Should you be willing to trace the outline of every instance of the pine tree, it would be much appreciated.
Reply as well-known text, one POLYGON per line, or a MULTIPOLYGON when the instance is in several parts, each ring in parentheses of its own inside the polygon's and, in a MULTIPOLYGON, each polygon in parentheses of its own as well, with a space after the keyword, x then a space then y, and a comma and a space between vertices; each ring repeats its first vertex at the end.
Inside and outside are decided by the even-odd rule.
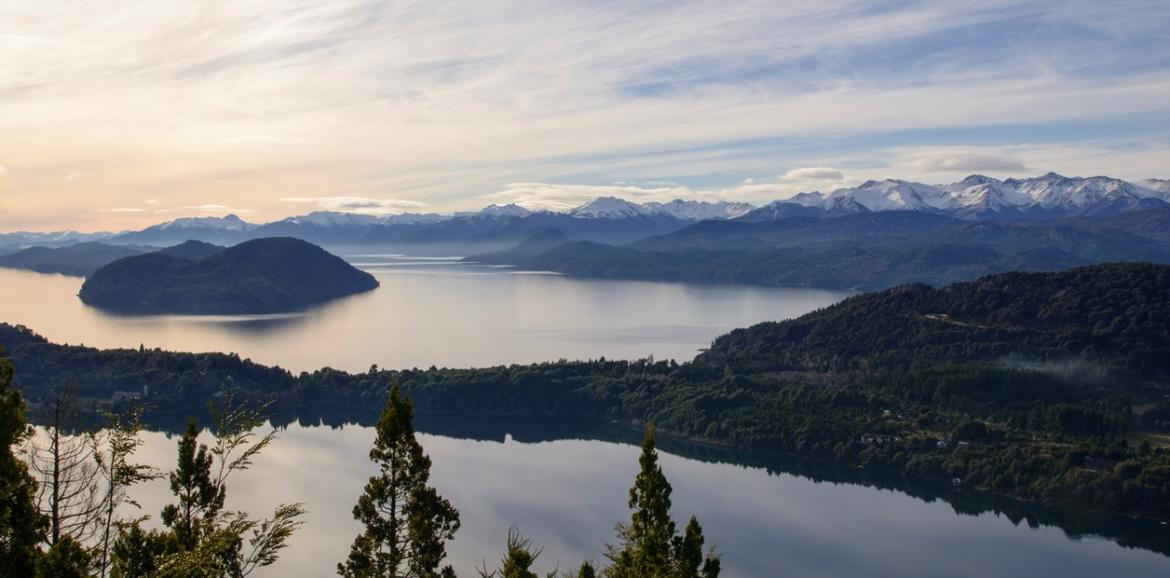
POLYGON ((710 552, 705 558, 703 552, 704 539, 701 527, 696 517, 692 516, 682 536, 676 536, 672 544, 675 578, 717 578, 720 568, 719 558, 710 552))
POLYGON ((197 442, 198 429, 194 419, 188 421, 187 428, 178 445, 178 467, 169 475, 170 489, 178 499, 178 503, 167 505, 162 512, 162 522, 174 532, 180 546, 186 550, 194 549, 214 525, 216 517, 223 508, 225 499, 225 488, 214 483, 211 472, 212 457, 206 445, 197 442))
POLYGON ((90 578, 89 568, 91 563, 90 555, 84 547, 68 535, 63 535, 36 563, 36 578, 90 578))
MULTIPOLYGON (((542 578, 532 568, 536 560, 542 554, 542 549, 532 550, 532 540, 524 537, 514 525, 508 532, 506 553, 498 570, 488 571, 485 566, 477 571, 481 578, 542 578)), ((555 578, 558 571, 554 570, 546 575, 547 578, 555 578)))
POLYGON ((24 461, 17 456, 15 450, 29 438, 30 430, 24 418, 24 403, 19 393, 9 387, 13 373, 12 367, 6 359, 0 358, 0 576, 33 576, 38 555, 37 546, 47 525, 45 518, 38 512, 35 501, 36 486, 24 461))
MULTIPOLYGON (((369 458, 379 465, 379 473, 371 477, 353 510, 353 516, 365 526, 365 530, 354 540, 348 559, 338 565, 338 574, 349 578, 430 578, 440 576, 440 565, 446 554, 446 541, 452 539, 459 526, 458 512, 428 484, 431 461, 415 438, 412 422, 412 404, 394 384, 376 427, 377 437, 369 458)), ((442 570, 443 575, 454 575, 449 567, 442 570)))
POLYGON ((628 507, 634 510, 629 524, 617 527, 621 544, 611 550, 609 556, 613 562, 609 572, 613 575, 623 577, 657 577, 666 578, 671 572, 671 545, 675 532, 675 525, 669 516, 672 489, 659 464, 655 447, 654 428, 651 424, 646 431, 639 460, 640 470, 629 493, 628 507))
POLYGON ((201 578, 240 578, 259 568, 273 564, 291 536, 303 524, 300 520, 305 511, 301 504, 279 505, 270 518, 255 520, 245 512, 224 512, 227 478, 234 472, 248 469, 259 452, 275 439, 275 431, 259 436, 253 432, 265 422, 258 410, 236 407, 229 392, 222 407, 211 407, 215 419, 214 444, 211 448, 197 442, 199 430, 191 420, 179 443, 177 468, 169 475, 171 489, 179 501, 164 508, 162 519, 169 531, 144 531, 138 522, 125 524, 112 549, 111 574, 114 578, 165 577, 201 578))
POLYGON ((655 443, 654 425, 648 425, 639 460, 640 470, 630 491, 628 505, 633 511, 630 524, 618 524, 619 545, 610 547, 607 555, 612 563, 605 571, 605 575, 614 578, 717 578, 719 571, 719 559, 712 552, 704 559, 702 552, 704 540, 698 520, 693 515, 682 536, 677 536, 675 524, 670 517, 671 497, 672 489, 659 464, 655 443))
POLYGON ((674 573, 677 578, 699 578, 700 569, 703 562, 703 555, 702 548, 704 541, 701 528, 696 517, 692 516, 682 536, 675 536, 672 547, 674 555, 675 566, 674 573))

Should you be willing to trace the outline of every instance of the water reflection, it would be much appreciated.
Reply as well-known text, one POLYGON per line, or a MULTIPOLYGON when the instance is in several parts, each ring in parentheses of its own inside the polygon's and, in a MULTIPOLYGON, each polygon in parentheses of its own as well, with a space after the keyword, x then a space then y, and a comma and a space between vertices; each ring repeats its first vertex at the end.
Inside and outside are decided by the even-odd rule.
MULTIPOLYGON (((1170 531, 1157 523, 1041 506, 968 491, 943 491, 894 476, 787 456, 752 455, 661 439, 664 467, 676 489, 674 515, 681 520, 691 512, 699 515, 707 534, 727 557, 727 576, 771 576, 777 572, 801 576, 972 576, 1099 575, 1164 576, 1170 569, 1170 531)), ((547 563, 569 568, 586 558, 599 559, 614 523, 626 519, 625 493, 636 472, 638 433, 618 424, 587 421, 421 416, 415 422, 435 463, 435 483, 462 511, 465 523, 451 552, 464 574, 482 558, 497 556, 508 525, 515 523, 545 546, 547 563)), ((308 500, 312 515, 307 533, 335 544, 308 546, 337 560, 355 531, 347 513, 372 467, 365 459, 377 411, 354 411, 275 416, 272 423, 283 432, 271 458, 279 467, 238 485, 251 499, 273 499, 269 493, 308 500)), ((182 424, 174 419, 164 428, 176 436, 182 424)))
POLYGON ((146 346, 178 351, 235 353, 263 364, 278 365, 297 372, 329 367, 364 372, 372 363, 384 367, 462 367, 604 357, 628 359, 646 357, 688 359, 717 336, 733 328, 797 315, 840 301, 847 293, 829 291, 574 279, 556 275, 521 275, 509 270, 456 263, 449 260, 365 256, 359 262, 410 265, 368 268, 382 282, 379 289, 339 300, 290 316, 126 316, 109 314, 83 305, 77 297, 82 279, 0 268, 0 321, 27 325, 53 341, 108 348, 146 346))

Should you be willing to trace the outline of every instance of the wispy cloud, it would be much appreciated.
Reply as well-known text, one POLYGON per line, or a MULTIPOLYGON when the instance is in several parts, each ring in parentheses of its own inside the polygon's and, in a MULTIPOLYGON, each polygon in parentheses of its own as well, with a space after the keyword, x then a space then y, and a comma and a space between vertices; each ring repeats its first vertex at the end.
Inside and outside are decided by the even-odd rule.
POLYGON ((428 204, 417 201, 398 199, 386 199, 350 196, 325 196, 321 197, 284 197, 280 199, 281 202, 299 205, 309 205, 321 210, 351 212, 366 214, 393 214, 425 208, 428 204))
POLYGON ((925 151, 908 154, 905 160, 909 166, 924 172, 979 172, 983 171, 1000 172, 1021 172, 1029 169, 1019 161, 1006 154, 972 150, 944 150, 942 151, 925 151))
MULTIPOLYGON (((38 0, 0 2, 0 20, 19 33, 0 36, 0 118, 5 126, 5 209, 39 223, 138 202, 165 190, 168 205, 194 208, 209 198, 275 218, 305 206, 282 198, 322 199, 331 190, 378 201, 384 192, 439 208, 478 204, 486 191, 508 192, 533 203, 571 203, 577 189, 528 183, 630 184, 643 196, 686 191, 756 196, 872 176, 930 180, 961 171, 1061 170, 1139 178, 1165 175, 1170 158, 1170 74, 1170 2, 998 0, 965 3, 861 0, 623 3, 512 0, 484 3, 390 3, 368 0, 240 0, 210 11, 198 1, 82 3, 47 16, 38 0), (793 167, 837 169, 837 174, 796 173, 793 167), (59 178, 83 170, 85 186, 59 178), (983 157, 947 150, 975 146, 983 157)), ((395 211, 401 206, 375 204, 360 211, 395 211)))

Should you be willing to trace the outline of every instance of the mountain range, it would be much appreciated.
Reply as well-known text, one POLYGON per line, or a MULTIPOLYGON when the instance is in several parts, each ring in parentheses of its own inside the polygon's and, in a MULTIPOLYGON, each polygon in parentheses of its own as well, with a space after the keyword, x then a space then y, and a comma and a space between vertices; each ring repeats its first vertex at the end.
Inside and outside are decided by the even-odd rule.
POLYGON ((234 215, 178 219, 136 231, 93 234, 0 234, 0 247, 8 243, 8 254, 32 244, 59 248, 0 257, 0 265, 85 275, 126 251, 144 251, 194 240, 228 247, 256 238, 291 237, 328 247, 372 247, 415 255, 472 255, 469 260, 580 276, 874 289, 911 281, 943 284, 1014 269, 1047 271, 1108 261, 1170 262, 1170 180, 1150 180, 1132 183, 1109 177, 1067 177, 1051 173, 1034 178, 1001 180, 976 174, 944 186, 897 180, 872 181, 826 193, 804 193, 757 207, 743 203, 684 200, 638 203, 614 197, 600 197, 564 212, 532 211, 513 204, 489 206, 479 211, 450 214, 420 213, 380 216, 335 212, 317 212, 261 224, 247 222, 234 215), (70 240, 87 246, 60 251, 70 240), (103 244, 124 249, 100 249, 103 244))
POLYGON ((56 247, 95 241, 121 245, 167 246, 193 239, 228 246, 253 238, 290 236, 328 245, 411 245, 460 254, 506 248, 544 229, 555 228, 576 240, 619 245, 675 231, 701 221, 770 221, 794 217, 823 218, 870 212, 909 211, 947 216, 966 221, 1034 221, 1088 218, 1170 207, 1170 180, 1152 179, 1133 183, 1110 177, 1068 177, 1050 173, 1034 178, 1002 180, 975 174, 953 184, 935 185, 892 179, 873 181, 828 192, 803 193, 758 207, 742 202, 682 200, 639 203, 614 197, 600 197, 564 212, 532 211, 514 204, 488 206, 479 211, 448 214, 412 213, 384 216, 324 211, 263 223, 249 223, 237 216, 180 218, 136 231, 88 233, 32 233, 20 232, 0 234, 0 255, 32 246, 56 247))
POLYGON ((777 206, 793 205, 835 214, 905 210, 936 213, 972 220, 995 219, 1047 219, 1118 213, 1141 209, 1170 206, 1170 182, 1154 179, 1135 184, 1109 177, 1072 178, 1051 173, 1036 178, 1000 180, 980 175, 973 175, 950 185, 930 185, 898 180, 868 181, 856 187, 838 189, 829 193, 803 193, 787 200, 777 201, 744 217, 749 220, 765 219, 774 212, 777 206))

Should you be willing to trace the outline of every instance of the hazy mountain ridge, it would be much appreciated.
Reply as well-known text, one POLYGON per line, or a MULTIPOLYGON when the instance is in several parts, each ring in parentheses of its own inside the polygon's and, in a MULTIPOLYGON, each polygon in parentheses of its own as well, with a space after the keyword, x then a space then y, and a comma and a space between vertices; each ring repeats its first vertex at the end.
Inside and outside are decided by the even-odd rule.
POLYGON ((553 271, 576 276, 702 282, 719 282, 854 289, 878 289, 912 281, 940 285, 1013 270, 1047 271, 1111 261, 1146 261, 1170 264, 1170 207, 1163 209, 1075 219, 1028 221, 970 221, 931 212, 901 211, 859 212, 830 217, 790 217, 768 220, 703 221, 669 233, 618 246, 576 240, 538 254, 518 248, 468 259, 508 264, 524 269, 553 271))
POLYGON ((867 212, 912 211, 945 215, 969 221, 992 220, 1047 220, 1091 217, 1170 207, 1170 180, 1150 179, 1134 183, 1110 177, 1068 177, 1052 173, 1032 178, 1002 180, 975 174, 953 184, 933 185, 894 179, 872 181, 826 193, 806 192, 757 207, 745 202, 685 200, 638 202, 611 196, 599 197, 565 211, 531 210, 515 204, 489 205, 480 211, 378 215, 331 211, 319 211, 266 223, 250 223, 233 214, 217 217, 184 217, 135 231, 90 233, 67 231, 52 233, 0 233, 0 254, 34 246, 58 246, 100 240, 115 244, 170 245, 193 239, 227 246, 257 237, 290 236, 324 244, 394 244, 455 243, 455 248, 486 241, 489 249, 501 249, 546 228, 558 228, 575 239, 606 243, 623 243, 679 229, 696 222, 714 220, 766 221, 796 217, 825 218, 867 212))
POLYGON ((126 257, 151 252, 152 248, 135 246, 117 245, 91 241, 60 247, 49 247, 39 246, 27 248, 12 254, 0 256, 0 267, 27 270, 43 273, 54 273, 73 276, 85 276, 112 261, 126 257))

